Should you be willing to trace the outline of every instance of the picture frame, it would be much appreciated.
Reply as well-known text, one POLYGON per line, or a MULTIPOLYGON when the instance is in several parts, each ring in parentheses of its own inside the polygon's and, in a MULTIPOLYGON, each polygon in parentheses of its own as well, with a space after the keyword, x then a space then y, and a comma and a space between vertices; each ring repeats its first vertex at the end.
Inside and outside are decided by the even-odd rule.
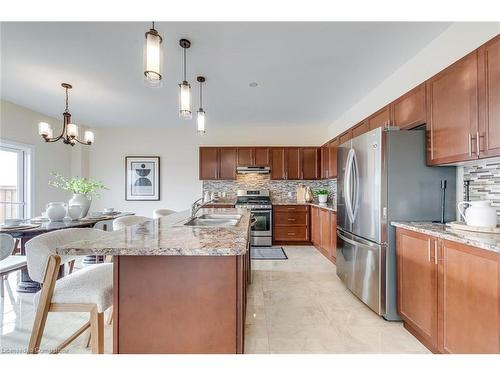
POLYGON ((160 156, 125 156, 125 201, 160 201, 160 156))

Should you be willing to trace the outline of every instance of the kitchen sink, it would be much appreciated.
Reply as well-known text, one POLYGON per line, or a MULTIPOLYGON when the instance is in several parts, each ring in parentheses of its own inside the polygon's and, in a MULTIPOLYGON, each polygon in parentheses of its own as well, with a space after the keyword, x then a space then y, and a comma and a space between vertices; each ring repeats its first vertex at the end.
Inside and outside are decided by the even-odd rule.
POLYGON ((189 219, 184 225, 188 226, 211 227, 216 227, 237 226, 242 216, 243 215, 226 214, 228 215, 222 214, 203 214, 201 216, 189 219))

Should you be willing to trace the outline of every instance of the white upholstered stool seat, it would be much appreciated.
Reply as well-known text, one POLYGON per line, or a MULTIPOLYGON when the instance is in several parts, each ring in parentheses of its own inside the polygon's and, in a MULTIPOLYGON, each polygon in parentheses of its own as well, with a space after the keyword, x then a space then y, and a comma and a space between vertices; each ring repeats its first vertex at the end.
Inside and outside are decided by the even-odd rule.
MULTIPOLYGON (((103 312, 112 306, 113 298, 113 265, 110 263, 103 263, 85 267, 83 269, 66 276, 56 281, 51 303, 68 304, 74 303, 75 304, 96 304, 99 313, 103 312)), ((37 304, 42 292, 38 292, 35 296, 35 303, 37 304)))

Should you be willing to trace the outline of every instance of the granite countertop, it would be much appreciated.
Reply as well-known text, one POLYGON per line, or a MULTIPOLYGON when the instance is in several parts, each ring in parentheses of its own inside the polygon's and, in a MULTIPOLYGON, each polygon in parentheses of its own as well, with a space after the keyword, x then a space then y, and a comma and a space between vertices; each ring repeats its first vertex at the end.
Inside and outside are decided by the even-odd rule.
POLYGON ((62 255, 73 255, 156 256, 182 255, 187 256, 234 256, 246 254, 249 239, 250 219, 250 213, 247 209, 225 208, 206 208, 200 210, 197 215, 198 216, 204 213, 216 213, 241 214, 242 218, 237 226, 231 227, 192 227, 183 225, 190 215, 190 211, 184 211, 112 232, 97 232, 88 239, 71 243, 56 249, 56 253, 62 255))
POLYGON ((297 202, 296 200, 290 199, 291 200, 283 199, 277 200, 273 199, 272 202, 273 205, 308 205, 323 208, 332 211, 336 212, 336 205, 332 202, 323 203, 313 202, 297 202))
POLYGON ((481 233, 469 231, 456 230, 445 224, 434 223, 430 222, 390 222, 393 226, 421 233, 437 237, 443 239, 457 242, 490 251, 499 252, 500 254, 500 234, 495 234, 481 233))

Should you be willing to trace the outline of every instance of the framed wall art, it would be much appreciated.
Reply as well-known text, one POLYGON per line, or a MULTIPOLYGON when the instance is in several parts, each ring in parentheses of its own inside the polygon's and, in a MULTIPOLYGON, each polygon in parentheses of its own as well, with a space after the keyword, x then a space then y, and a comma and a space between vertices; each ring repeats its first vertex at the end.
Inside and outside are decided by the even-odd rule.
POLYGON ((125 193, 125 199, 128 201, 156 201, 160 200, 160 157, 156 156, 126 156, 125 161, 126 175, 125 182, 126 186, 125 193))

